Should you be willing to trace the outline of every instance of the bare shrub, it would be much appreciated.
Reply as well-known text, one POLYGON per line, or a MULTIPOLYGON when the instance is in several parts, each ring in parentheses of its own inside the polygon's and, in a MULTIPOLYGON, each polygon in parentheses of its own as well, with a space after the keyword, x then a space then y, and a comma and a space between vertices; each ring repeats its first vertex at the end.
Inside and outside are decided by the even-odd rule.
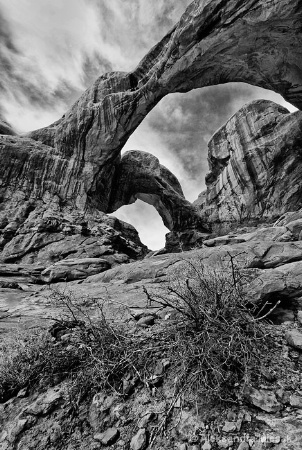
POLYGON ((215 269, 208 269, 200 261, 192 260, 185 260, 179 269, 175 270, 168 287, 158 289, 152 293, 148 292, 149 300, 177 312, 172 340, 178 344, 171 346, 170 358, 176 362, 175 367, 182 390, 195 395, 200 395, 207 399, 232 400, 235 386, 249 382, 259 372, 261 365, 265 358, 270 341, 265 325, 258 320, 253 314, 255 308, 247 298, 242 289, 244 282, 242 273, 234 263, 234 259, 230 256, 228 263, 220 266, 215 269))
POLYGON ((242 291, 242 276, 231 257, 229 267, 208 270, 198 261, 186 260, 166 286, 147 293, 149 300, 162 308, 169 308, 175 316, 172 320, 162 321, 150 330, 138 329, 134 332, 125 323, 108 320, 104 312, 104 300, 92 299, 98 307, 98 315, 92 319, 87 308, 68 294, 57 292, 53 294, 53 299, 65 313, 53 323, 51 330, 34 329, 16 334, 10 339, 3 339, 0 349, 0 401, 5 401, 23 388, 31 389, 41 386, 52 385, 67 379, 72 407, 76 410, 83 398, 102 390, 114 391, 119 395, 125 395, 124 381, 140 382, 150 387, 154 386, 152 376, 157 363, 165 357, 170 363, 169 372, 175 381, 174 398, 171 403, 172 407, 176 398, 184 393, 194 398, 234 400, 234 388, 247 382, 260 371, 261 361, 265 359, 269 341, 264 325, 253 316, 253 310, 242 291))

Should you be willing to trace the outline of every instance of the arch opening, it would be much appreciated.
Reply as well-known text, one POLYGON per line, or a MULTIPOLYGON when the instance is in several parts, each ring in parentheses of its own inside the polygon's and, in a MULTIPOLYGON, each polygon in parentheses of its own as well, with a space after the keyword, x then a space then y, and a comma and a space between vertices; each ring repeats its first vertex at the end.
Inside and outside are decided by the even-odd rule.
POLYGON ((159 214, 153 206, 139 199, 136 202, 131 204, 122 206, 116 211, 109 215, 113 216, 134 226, 138 232, 141 240, 151 250, 158 250, 165 246, 165 235, 170 231, 164 224, 159 214))

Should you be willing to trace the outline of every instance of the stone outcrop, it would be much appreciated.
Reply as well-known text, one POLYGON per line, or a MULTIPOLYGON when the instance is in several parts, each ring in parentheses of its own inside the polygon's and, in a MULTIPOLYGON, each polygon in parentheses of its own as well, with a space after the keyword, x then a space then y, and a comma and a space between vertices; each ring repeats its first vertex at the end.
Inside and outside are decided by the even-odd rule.
POLYGON ((210 223, 233 222, 242 222, 253 219, 261 220, 266 219, 272 220, 288 211, 294 211, 302 208, 302 115, 300 111, 290 114, 288 110, 270 101, 259 100, 248 104, 242 108, 219 130, 215 133, 209 143, 208 157, 210 172, 206 178, 207 188, 206 192, 201 194, 195 205, 199 207, 204 219, 210 223))
POLYGON ((10 223, 17 208, 22 210, 29 201, 38 199, 48 204, 54 202, 60 203, 61 212, 71 207, 81 212, 108 211, 121 150, 128 138, 152 108, 166 95, 172 92, 185 92, 195 88, 234 81, 242 81, 274 90, 299 108, 302 104, 301 37, 301 24, 302 11, 297 0, 273 1, 265 5, 259 0, 248 0, 243 3, 238 0, 193 1, 173 29, 146 55, 133 72, 111 72, 99 77, 62 118, 48 127, 30 133, 25 137, 0 136, 0 156, 3 163, 0 170, 1 188, 0 192, 2 207, 1 220, 10 223))
POLYGON ((4 220, 0 226, 0 248, 2 252, 0 256, 0 261, 7 263, 14 263, 16 268, 18 262, 21 266, 33 264, 33 272, 35 272, 35 267, 39 263, 43 270, 60 261, 72 259, 79 259, 79 264, 82 259, 97 258, 105 259, 110 267, 120 263, 124 263, 141 258, 146 255, 148 248, 142 244, 134 227, 124 222, 100 212, 93 215, 85 214, 79 214, 76 210, 62 213, 59 205, 46 205, 38 201, 33 205, 25 202, 23 210, 17 209, 15 215, 9 223, 4 220))
POLYGON ((84 279, 90 276, 104 271, 110 268, 110 263, 106 259, 98 258, 83 258, 81 259, 67 259, 58 262, 52 265, 46 269, 41 273, 41 280, 46 283, 51 283, 55 281, 69 281, 79 279, 84 279))

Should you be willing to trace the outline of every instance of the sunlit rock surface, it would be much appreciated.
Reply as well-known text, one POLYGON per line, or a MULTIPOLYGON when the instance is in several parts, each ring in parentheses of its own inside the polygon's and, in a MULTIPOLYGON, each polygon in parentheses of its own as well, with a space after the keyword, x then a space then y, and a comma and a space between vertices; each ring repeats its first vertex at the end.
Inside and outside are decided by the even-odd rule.
POLYGON ((302 208, 302 114, 299 110, 292 114, 281 106, 269 101, 260 100, 247 104, 242 108, 219 130, 215 133, 208 145, 208 157, 210 172, 206 177, 207 191, 201 194, 195 204, 200 210, 207 222, 239 222, 250 219, 266 219, 272 220, 289 211, 294 211, 302 208))

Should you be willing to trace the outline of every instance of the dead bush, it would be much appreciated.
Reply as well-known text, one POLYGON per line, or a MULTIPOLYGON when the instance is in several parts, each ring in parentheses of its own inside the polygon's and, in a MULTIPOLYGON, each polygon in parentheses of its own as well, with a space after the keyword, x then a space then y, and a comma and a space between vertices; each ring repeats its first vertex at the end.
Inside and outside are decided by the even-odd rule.
POLYGON ((214 269, 207 269, 200 261, 192 260, 185 260, 179 269, 175 270, 168 286, 152 292, 146 292, 150 301, 156 303, 177 313, 174 328, 170 334, 172 345, 168 356, 174 361, 179 384, 186 393, 209 399, 234 400, 234 388, 247 383, 259 373, 261 365, 266 358, 268 347, 273 344, 269 338, 267 327, 254 314, 256 308, 245 295, 242 288, 244 284, 244 276, 235 264, 234 259, 230 257, 227 264, 222 265, 214 269))
POLYGON ((198 261, 185 261, 166 286, 147 293, 149 300, 162 308, 168 308, 177 316, 172 320, 162 321, 150 330, 131 330, 127 324, 109 320, 104 313, 104 300, 94 299, 98 307, 98 315, 92 319, 87 308, 66 293, 55 292, 52 299, 61 306, 62 316, 56 319, 50 330, 33 329, 26 332, 20 332, 2 341, 0 349, 0 401, 5 401, 23 388, 30 390, 40 386, 52 385, 68 379, 69 396, 75 410, 83 398, 102 390, 113 390, 119 395, 125 395, 131 385, 140 382, 152 388, 152 375, 158 362, 164 358, 169 361, 169 372, 175 382, 175 398, 182 394, 207 399, 234 400, 234 388, 247 382, 259 372, 262 360, 266 358, 267 349, 270 344, 265 326, 253 316, 253 311, 241 288, 242 284, 241 275, 231 258, 229 267, 208 270, 198 261), (129 385, 125 391, 125 379, 129 385))

